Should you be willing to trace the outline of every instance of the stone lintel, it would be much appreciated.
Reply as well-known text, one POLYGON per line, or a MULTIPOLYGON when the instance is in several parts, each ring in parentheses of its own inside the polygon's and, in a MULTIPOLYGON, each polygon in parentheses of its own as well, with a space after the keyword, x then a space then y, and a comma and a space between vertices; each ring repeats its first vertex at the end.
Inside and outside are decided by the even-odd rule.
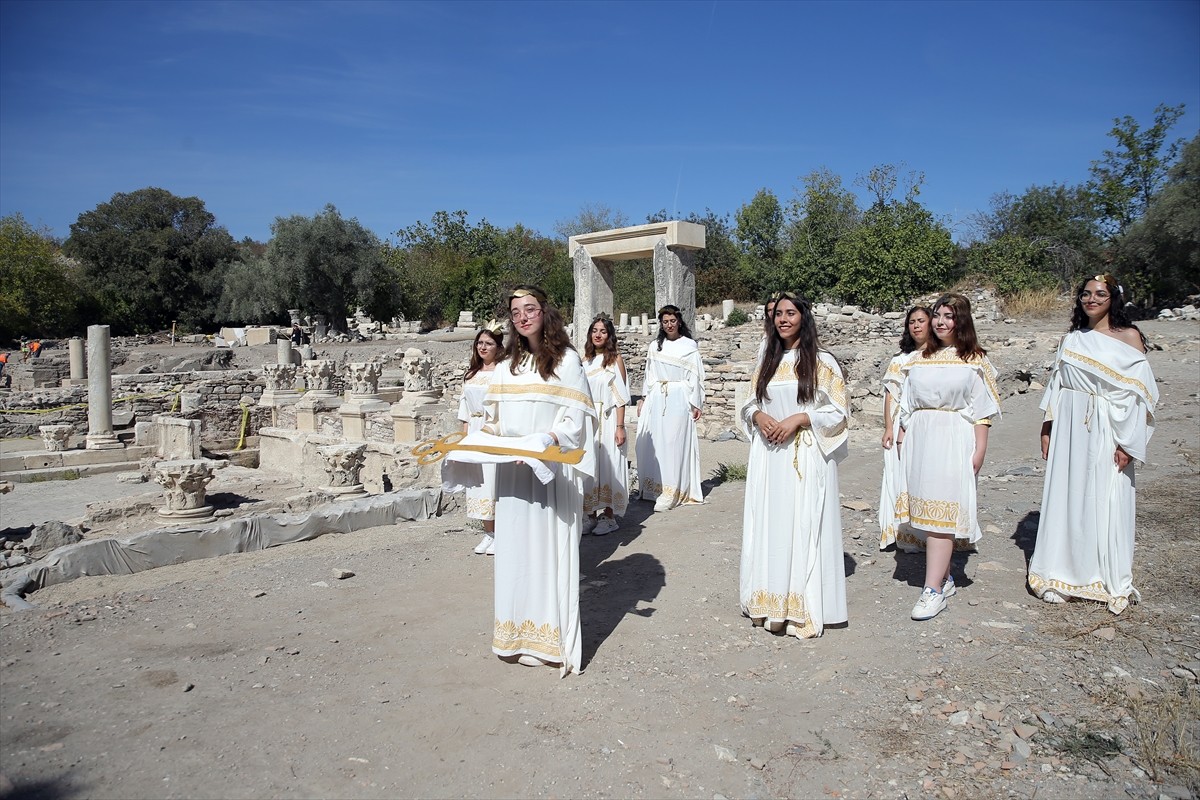
POLYGON ((657 243, 663 240, 668 247, 689 250, 705 249, 705 227, 700 224, 682 221, 669 221, 583 234, 570 237, 568 243, 568 256, 572 258, 579 247, 584 247, 592 259, 616 261, 650 258, 657 243))

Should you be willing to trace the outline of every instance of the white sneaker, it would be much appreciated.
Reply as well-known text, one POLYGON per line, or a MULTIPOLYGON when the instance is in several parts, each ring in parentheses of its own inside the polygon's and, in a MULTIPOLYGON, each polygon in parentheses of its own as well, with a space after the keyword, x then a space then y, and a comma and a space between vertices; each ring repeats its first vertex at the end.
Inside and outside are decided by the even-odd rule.
POLYGON ((614 532, 619 529, 619 524, 614 518, 608 517, 603 517, 596 525, 592 532, 593 535, 601 536, 614 532))
POLYGON ((672 507, 671 501, 669 497, 665 495, 660 495, 656 500, 654 506, 654 512, 662 512, 670 510, 672 507))
POLYGON ((1062 604, 1067 602, 1067 599, 1061 594, 1054 590, 1047 590, 1041 598, 1044 602, 1052 604, 1062 604))
POLYGON ((495 556, 495 542, 494 538, 491 538, 485 550, 485 554, 489 556, 495 556))
POLYGON ((942 594, 944 598, 948 598, 956 594, 956 585, 953 576, 949 575, 943 584, 942 589, 942 594))
POLYGON ((489 534, 485 534, 477 546, 475 547, 473 553, 483 555, 493 546, 494 538, 489 534))
POLYGON ((944 594, 926 586, 919 599, 913 608, 910 617, 915 620, 929 620, 945 609, 947 604, 944 594))

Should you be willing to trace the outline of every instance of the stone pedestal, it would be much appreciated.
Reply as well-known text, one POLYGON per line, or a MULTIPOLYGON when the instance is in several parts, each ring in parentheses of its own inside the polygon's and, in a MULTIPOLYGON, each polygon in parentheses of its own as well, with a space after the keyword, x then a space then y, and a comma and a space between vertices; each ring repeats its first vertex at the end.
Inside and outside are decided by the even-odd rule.
POLYGON ((120 449, 124 446, 113 433, 112 412, 111 364, 111 339, 109 325, 93 325, 88 328, 87 360, 88 364, 88 419, 89 427, 86 439, 86 448, 91 450, 120 449))
POLYGON ((289 319, 289 325, 301 325, 302 321, 299 309, 288 309, 289 319))
POLYGON ((726 299, 722 301, 722 319, 726 320, 735 308, 735 301, 731 299, 726 299))
POLYGON ((455 327, 459 330, 475 330, 476 326, 472 311, 460 311, 458 320, 455 327))
POLYGON ((206 486, 214 478, 212 466, 206 459, 188 459, 156 462, 153 467, 153 479, 163 487, 166 506, 158 511, 159 518, 175 524, 208 522, 214 518, 214 508, 206 503, 206 486))
POLYGON ((258 402, 258 406, 274 407, 296 403, 300 398, 300 394, 295 388, 297 367, 291 364, 279 364, 267 364, 262 367, 265 380, 265 388, 258 402))
POLYGON ((628 313, 622 312, 619 317, 619 324, 618 329, 623 330, 629 326, 630 322, 630 317, 628 313))
POLYGON ((340 399, 335 396, 319 396, 309 392, 295 406, 297 431, 305 433, 318 433, 318 417, 321 412, 334 410, 340 407, 341 403, 340 399))
POLYGON ((390 406, 393 425, 394 443, 410 445, 423 440, 430 431, 431 422, 438 412, 442 391, 437 389, 415 390, 411 391, 406 389, 402 400, 390 406))
POLYGON ((324 460, 325 471, 329 479, 328 485, 322 488, 326 491, 339 496, 349 498, 366 496, 367 493, 360 479, 360 474, 365 461, 366 444, 341 444, 318 447, 317 451, 324 460))
POLYGON ((66 424, 51 424, 53 425, 38 426, 46 449, 51 452, 59 452, 68 450, 70 436, 73 430, 73 426, 66 424))

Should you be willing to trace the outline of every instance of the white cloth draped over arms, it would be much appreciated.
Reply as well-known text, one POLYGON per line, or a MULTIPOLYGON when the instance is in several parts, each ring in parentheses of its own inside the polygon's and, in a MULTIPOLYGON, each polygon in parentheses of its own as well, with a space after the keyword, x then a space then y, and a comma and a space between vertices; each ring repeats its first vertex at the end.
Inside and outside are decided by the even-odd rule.
MULTIPOLYGON (((468 426, 468 433, 478 431, 484 424, 483 401, 496 369, 502 368, 502 364, 497 366, 491 371, 480 371, 464 382, 457 418, 468 426)), ((480 485, 467 487, 465 492, 467 517, 486 521, 495 520, 495 477, 496 473, 494 464, 484 464, 482 468, 482 479, 480 485)))
POLYGON ((544 462, 554 479, 544 485, 527 465, 512 463, 498 464, 495 557, 495 618, 492 648, 500 656, 532 655, 559 664, 561 676, 579 670, 582 652, 579 606, 579 542, 582 530, 584 482, 595 473, 594 434, 596 415, 586 375, 577 352, 567 349, 552 379, 542 380, 530 357, 518 365, 515 375, 507 364, 498 367, 483 404, 487 418, 484 431, 508 438, 541 433, 555 433, 561 448, 586 450, 579 465, 544 462))
POLYGON ((976 478, 972 464, 975 447, 975 425, 988 422, 1001 414, 995 372, 986 355, 960 359, 953 347, 945 347, 928 358, 918 352, 901 367, 904 377, 900 403, 901 427, 905 429, 901 460, 904 485, 896 501, 897 541, 924 548, 926 532, 953 535, 956 549, 973 549, 982 534, 978 523, 976 478))
POLYGON ((596 429, 596 475, 588 483, 584 503, 585 513, 589 515, 596 511, 611 507, 616 517, 624 516, 628 502, 628 462, 624 445, 616 445, 617 409, 630 403, 630 390, 615 361, 606 367, 602 355, 597 355, 586 366, 588 379, 598 418, 596 429))
POLYGON ((883 450, 883 468, 880 499, 878 510, 878 523, 881 531, 879 549, 883 550, 895 542, 899 525, 895 512, 896 501, 903 492, 904 481, 901 460, 902 448, 897 447, 895 443, 900 427, 900 399, 903 380, 902 366, 912 357, 912 353, 899 353, 890 360, 882 381, 885 395, 890 401, 891 417, 890 422, 893 446, 883 450))
MULTIPOLYGON (((846 456, 849 401, 843 375, 834 357, 823 351, 819 352, 817 393, 811 403, 799 404, 796 397, 795 351, 787 351, 771 380, 765 401, 759 402, 752 393, 738 413, 751 444, 744 504, 739 596, 742 614, 771 623, 794 622, 800 627, 800 637, 820 636, 825 625, 844 622, 848 619, 837 463, 846 456), (812 425, 786 444, 772 445, 765 440, 752 421, 757 410, 779 420, 800 412, 808 413, 812 425)), ((757 386, 761 360, 751 384, 757 386)))
POLYGON ((1062 342, 1041 406, 1052 426, 1036 545, 1030 562, 1028 584, 1039 598, 1051 589, 1061 595, 1105 602, 1112 613, 1119 613, 1140 596, 1132 581, 1135 516, 1135 460, 1144 462, 1159 394, 1148 360, 1142 352, 1102 332, 1080 330, 1069 333, 1062 342), (1133 459, 1124 470, 1118 470, 1113 458, 1118 445, 1133 459))
POLYGON ((704 368, 696 342, 689 338, 681 337, 675 340, 663 340, 661 352, 656 341, 652 341, 648 349, 643 386, 644 403, 638 417, 636 443, 637 469, 642 500, 654 500, 666 495, 672 507, 682 504, 703 503, 698 437, 696 422, 692 418, 692 409, 702 409, 704 401, 704 368))

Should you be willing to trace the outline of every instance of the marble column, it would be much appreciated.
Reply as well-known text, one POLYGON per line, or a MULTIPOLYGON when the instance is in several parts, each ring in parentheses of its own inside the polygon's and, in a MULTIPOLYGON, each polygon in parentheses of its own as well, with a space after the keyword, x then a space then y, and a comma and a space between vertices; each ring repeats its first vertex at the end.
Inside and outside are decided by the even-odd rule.
POLYGON ((655 302, 658 310, 669 303, 678 307, 684 320, 691 329, 695 329, 695 309, 696 301, 695 278, 696 251, 680 247, 672 249, 662 239, 655 245, 653 257, 655 290, 655 302))
POLYGON ((70 377, 71 385, 82 385, 86 382, 87 376, 85 343, 81 337, 73 337, 69 341, 70 377))
POLYGON ((88 419, 89 427, 86 439, 86 449, 121 449, 123 445, 114 434, 112 419, 111 356, 111 338, 109 325, 94 325, 88 327, 87 359, 88 365, 88 419))
POLYGON ((573 343, 580 352, 584 350, 590 325, 595 316, 602 312, 612 315, 614 309, 613 302, 613 262, 593 259, 585 247, 579 246, 572 257, 573 263, 575 295, 573 323, 574 327, 573 343))
POLYGON ((281 338, 276 341, 277 347, 277 364, 286 365, 297 364, 291 343, 290 338, 281 338))

